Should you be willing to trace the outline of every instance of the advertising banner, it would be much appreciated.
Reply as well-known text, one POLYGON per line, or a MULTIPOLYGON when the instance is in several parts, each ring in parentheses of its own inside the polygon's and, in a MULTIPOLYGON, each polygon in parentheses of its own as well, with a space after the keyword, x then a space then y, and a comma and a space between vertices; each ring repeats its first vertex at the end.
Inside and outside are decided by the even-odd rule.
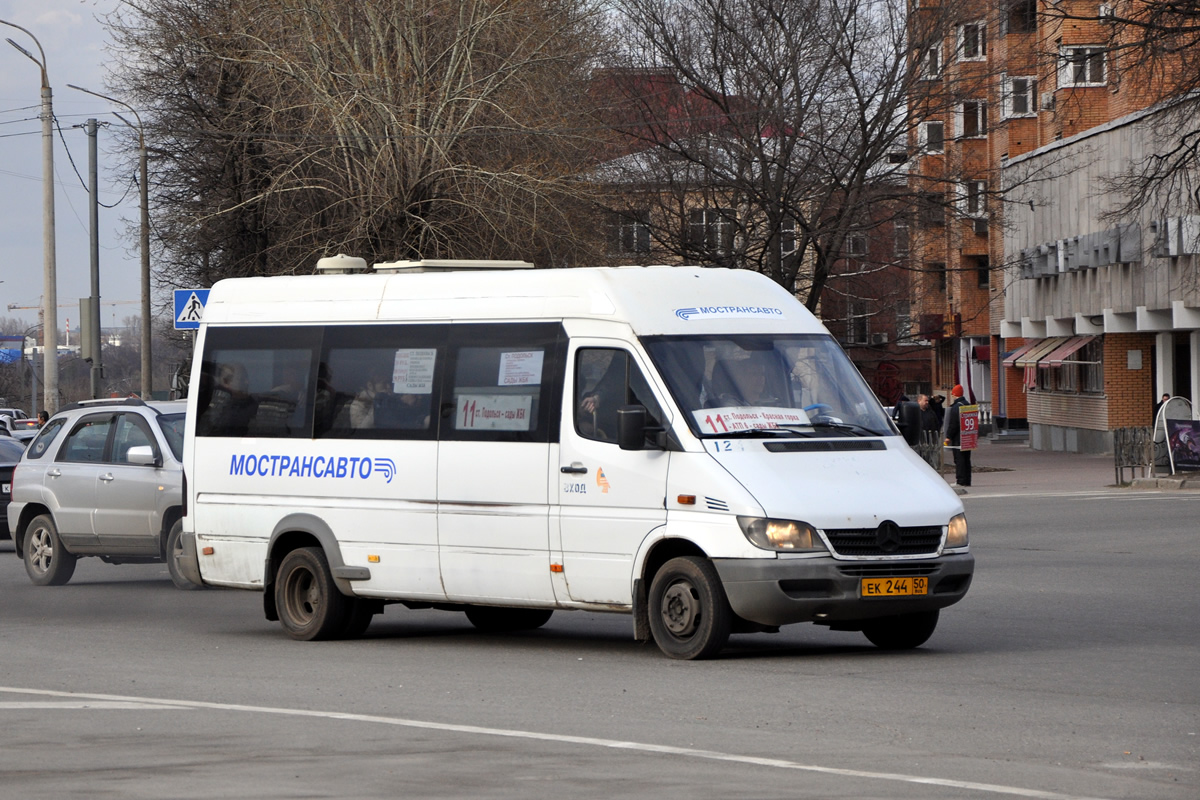
POLYGON ((960 448, 964 450, 972 450, 977 448, 979 428, 979 405, 964 405, 959 407, 960 439, 960 448))
POLYGON ((1172 458, 1175 469, 1200 470, 1200 422, 1192 420, 1183 420, 1165 419, 1168 440, 1172 458))

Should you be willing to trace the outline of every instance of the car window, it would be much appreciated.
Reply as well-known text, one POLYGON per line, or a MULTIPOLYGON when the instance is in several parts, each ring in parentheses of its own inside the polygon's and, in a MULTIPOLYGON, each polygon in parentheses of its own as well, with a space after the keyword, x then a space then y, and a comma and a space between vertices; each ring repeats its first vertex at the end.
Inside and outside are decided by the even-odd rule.
POLYGON ((65 442, 58 456, 58 461, 66 461, 90 463, 97 463, 103 461, 104 451, 109 431, 112 425, 112 415, 88 417, 78 423, 65 442))
POLYGON ((65 425, 66 420, 63 418, 59 418, 50 421, 44 426, 39 434, 29 446, 27 459, 37 459, 44 455, 50 445, 55 439, 65 425))
POLYGON ((116 420, 116 426, 111 460, 115 463, 129 463, 128 455, 130 448, 142 446, 150 446, 153 452, 158 456, 158 448, 147 423, 141 416, 134 414, 120 414, 116 420))
POLYGON ((169 447, 176 460, 182 461, 182 452, 186 414, 180 413, 178 414, 165 414, 158 417, 158 422, 169 447))

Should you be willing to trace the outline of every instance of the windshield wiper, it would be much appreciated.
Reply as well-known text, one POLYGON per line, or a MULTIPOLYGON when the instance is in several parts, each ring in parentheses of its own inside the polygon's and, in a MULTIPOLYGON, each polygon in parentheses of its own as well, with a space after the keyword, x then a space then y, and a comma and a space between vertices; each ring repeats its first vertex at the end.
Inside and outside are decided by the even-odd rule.
POLYGON ((823 429, 844 431, 859 436, 882 436, 887 434, 885 434, 857 424, 840 422, 815 422, 811 423, 811 427, 815 429, 823 429))
POLYGON ((720 433, 705 433, 703 438, 738 438, 768 434, 773 435, 794 435, 795 431, 791 430, 790 427, 781 426, 769 428, 763 427, 758 427, 742 429, 720 433))

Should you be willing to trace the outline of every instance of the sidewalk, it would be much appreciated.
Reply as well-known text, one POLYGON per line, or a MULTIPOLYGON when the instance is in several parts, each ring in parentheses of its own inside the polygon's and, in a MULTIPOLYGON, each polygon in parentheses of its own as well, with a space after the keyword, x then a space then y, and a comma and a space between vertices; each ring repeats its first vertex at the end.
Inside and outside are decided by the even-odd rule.
MULTIPOLYGON (((1136 490, 1177 489, 1200 490, 1200 474, 1186 474, 1178 476, 1140 477, 1140 470, 1134 478, 1128 469, 1124 471, 1124 481, 1134 480, 1131 486, 1117 487, 1113 454, 1095 455, 1033 450, 1025 443, 994 443, 982 438, 972 457, 972 485, 959 491, 967 496, 981 496, 1007 494, 1026 495, 1071 492, 1136 490)), ((949 484, 955 481, 952 454, 946 450, 943 475, 949 484)))

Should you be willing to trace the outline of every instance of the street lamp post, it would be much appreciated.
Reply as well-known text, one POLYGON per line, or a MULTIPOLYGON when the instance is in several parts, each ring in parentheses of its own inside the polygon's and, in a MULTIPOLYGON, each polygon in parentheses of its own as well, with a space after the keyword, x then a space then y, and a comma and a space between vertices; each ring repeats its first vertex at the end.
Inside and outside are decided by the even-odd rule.
POLYGON ((142 325, 141 338, 141 396, 145 399, 150 399, 152 390, 151 327, 151 304, 150 273, 147 153, 143 125, 139 114, 131 105, 106 95, 68 83, 68 87, 100 98, 124 107, 132 113, 137 121, 136 126, 116 112, 111 113, 128 126, 137 130, 139 150, 140 226, 141 288, 142 325))
POLYGON ((41 112, 43 156, 43 227, 44 277, 43 306, 43 370, 44 408, 53 415, 58 408, 57 302, 53 162, 53 123, 52 92, 48 80, 45 54, 37 38, 25 28, 1 19, 1 23, 20 30, 33 40, 41 56, 40 60, 26 49, 11 39, 6 39, 10 44, 39 66, 41 77, 41 112))

